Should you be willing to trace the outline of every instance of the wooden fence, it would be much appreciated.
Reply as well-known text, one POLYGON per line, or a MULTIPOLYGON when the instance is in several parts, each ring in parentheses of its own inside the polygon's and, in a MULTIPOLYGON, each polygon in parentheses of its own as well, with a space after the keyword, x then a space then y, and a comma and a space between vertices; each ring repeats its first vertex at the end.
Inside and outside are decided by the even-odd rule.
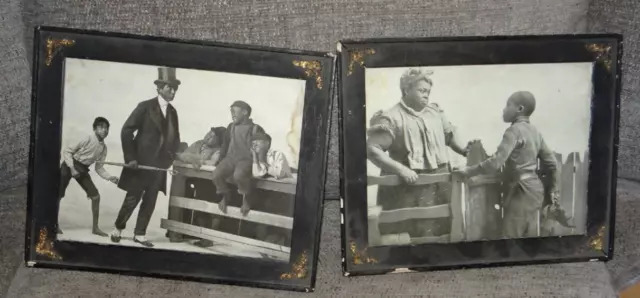
MULTIPOLYGON (((290 236, 293 224, 293 202, 296 190, 296 177, 279 180, 268 178, 256 180, 256 189, 268 192, 275 192, 285 195, 290 201, 291 208, 286 212, 287 216, 271 213, 261 210, 252 209, 246 217, 242 215, 239 207, 227 206, 227 214, 221 212, 216 204, 186 196, 187 184, 187 179, 194 178, 211 179, 214 166, 203 166, 196 170, 190 165, 176 163, 173 169, 180 174, 173 176, 170 195, 168 219, 161 219, 161 227, 168 230, 170 234, 187 235, 216 242, 234 242, 250 246, 257 252, 278 259, 289 260, 290 244, 281 245, 241 235, 239 230, 236 234, 211 229, 194 225, 190 222, 184 222, 184 210, 198 211, 226 218, 230 218, 253 223, 286 229, 290 236)), ((261 193, 260 200, 269 200, 269 194, 261 193)))
MULTIPOLYGON (((466 241, 493 240, 502 238, 502 228, 504 188, 501 181, 501 173, 475 176, 465 182, 450 173, 442 174, 419 174, 415 185, 427 185, 437 183, 451 183, 451 197, 448 204, 426 207, 410 207, 392 210, 382 210, 381 206, 371 206, 368 211, 368 233, 370 246, 430 243, 445 243, 466 241), (434 219, 451 217, 451 229, 449 234, 437 237, 411 237, 409 233, 391 234, 380 234, 379 224, 394 223, 411 219, 434 219)), ((588 165, 588 156, 585 152, 583 162, 578 153, 574 152, 569 155, 563 164, 561 154, 556 154, 558 165, 558 186, 560 190, 560 202, 576 228, 572 229, 562 227, 554 221, 545 220, 538 215, 540 219, 537 234, 541 236, 556 236, 576 234, 584 234, 586 227, 586 189, 588 165)), ((467 165, 475 165, 489 157, 479 141, 473 145, 467 158, 467 165)), ((403 183, 397 175, 388 176, 368 176, 368 185, 391 186, 403 183)), ((540 176, 544 184, 548 185, 546 170, 538 167, 540 176)), ((545 192, 545 200, 550 200, 550 194, 545 192)))

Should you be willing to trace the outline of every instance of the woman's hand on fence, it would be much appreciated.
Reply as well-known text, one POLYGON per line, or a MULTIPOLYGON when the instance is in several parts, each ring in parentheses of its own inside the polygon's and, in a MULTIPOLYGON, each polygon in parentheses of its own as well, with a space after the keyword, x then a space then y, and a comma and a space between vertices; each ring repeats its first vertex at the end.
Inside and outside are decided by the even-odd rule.
POLYGON ((418 177, 417 173, 414 171, 408 168, 405 168, 400 171, 399 176, 408 184, 413 184, 417 181, 418 177))

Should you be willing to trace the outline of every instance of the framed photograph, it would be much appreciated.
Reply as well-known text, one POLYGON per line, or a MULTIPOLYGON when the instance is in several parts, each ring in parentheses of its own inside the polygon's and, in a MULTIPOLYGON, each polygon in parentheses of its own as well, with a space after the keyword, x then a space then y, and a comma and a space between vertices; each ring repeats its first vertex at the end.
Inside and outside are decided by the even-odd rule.
POLYGON ((48 27, 38 27, 35 32, 32 122, 26 251, 26 265, 114 272, 301 291, 314 291, 324 186, 331 85, 335 59, 331 54, 217 43, 212 43, 48 27))
POLYGON ((472 37, 415 39, 385 39, 344 41, 338 44, 341 151, 344 275, 352 275, 505 265, 597 260, 607 261, 612 257, 613 245, 619 111, 621 39, 619 35, 472 37))

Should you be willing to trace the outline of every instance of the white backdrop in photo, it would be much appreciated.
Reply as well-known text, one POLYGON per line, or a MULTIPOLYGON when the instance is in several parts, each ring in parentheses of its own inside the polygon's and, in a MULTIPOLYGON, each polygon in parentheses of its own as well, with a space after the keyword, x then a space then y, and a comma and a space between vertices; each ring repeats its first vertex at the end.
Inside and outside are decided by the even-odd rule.
MULTIPOLYGON (((251 117, 255 123, 261 125, 272 138, 272 148, 283 152, 292 166, 297 168, 301 134, 305 86, 304 80, 177 68, 176 75, 181 83, 172 104, 178 113, 181 140, 190 144, 201 139, 210 128, 216 126, 226 127, 231 121, 230 106, 235 100, 242 100, 250 104, 253 110, 251 117)), ((92 123, 98 115, 107 118, 111 123, 110 133, 105 142, 108 147, 107 161, 124 162, 120 136, 122 125, 138 103, 157 96, 156 87, 153 82, 158 76, 157 66, 131 64, 67 58, 65 62, 65 83, 64 87, 62 137, 64 146, 92 132, 92 123)), ((91 228, 91 215, 86 195, 76 182, 72 180, 61 205, 60 227, 91 228)), ((100 226, 110 231, 125 194, 113 184, 105 181, 95 174, 91 166, 91 175, 102 196, 100 226)), ((160 218, 166 218, 168 197, 160 193, 149 228, 159 230, 160 218)), ((113 175, 119 176, 122 168, 113 166, 104 166, 113 175)), ((128 230, 134 229, 137 207, 127 226, 128 230)), ((149 233, 165 233, 161 230, 149 233)))
MULTIPOLYGON (((538 128, 550 148, 565 157, 572 152, 579 152, 581 157, 588 148, 591 116, 590 112, 592 89, 592 63, 550 63, 540 64, 485 65, 421 67, 435 72, 431 76, 434 82, 431 92, 430 101, 438 104, 444 111, 449 120, 454 124, 464 145, 470 139, 480 138, 489 155, 494 154, 509 123, 502 122, 502 111, 509 96, 514 92, 522 90, 532 92, 536 98, 536 109, 530 119, 532 124, 538 128)), ((400 77, 408 67, 399 68, 366 68, 365 76, 367 128, 372 115, 379 110, 386 110, 401 101, 400 77)), ((377 187, 372 185, 368 190, 368 204, 375 204, 377 187)), ((465 159, 449 150, 455 166, 465 164, 465 159)), ((367 168, 369 175, 379 175, 379 169, 369 161, 367 168)))

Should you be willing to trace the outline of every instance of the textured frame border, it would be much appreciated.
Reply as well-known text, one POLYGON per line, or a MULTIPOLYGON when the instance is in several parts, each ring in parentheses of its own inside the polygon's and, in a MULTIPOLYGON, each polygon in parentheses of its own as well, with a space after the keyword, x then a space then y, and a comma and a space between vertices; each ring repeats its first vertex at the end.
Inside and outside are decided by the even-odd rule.
POLYGON ((33 69, 32 112, 27 211, 27 226, 25 236, 25 260, 28 267, 63 268, 156 277, 185 279, 205 282, 308 292, 314 291, 318 254, 327 157, 331 86, 324 86, 323 82, 331 82, 336 56, 327 53, 213 42, 209 42, 65 28, 37 27, 35 31, 33 69), (154 65, 297 79, 306 81, 300 155, 301 170, 297 182, 290 258, 289 263, 250 258, 203 254, 155 249, 142 249, 122 246, 53 240, 51 234, 57 214, 53 214, 51 193, 57 193, 59 168, 59 150, 46 150, 44 144, 61 143, 61 115, 64 61, 65 57, 139 64, 154 65), (207 56, 225 57, 227 62, 219 63, 207 56), (174 54, 168 57, 162 51, 169 51, 174 54), (215 269, 205 264, 217 263, 215 269), (243 268, 239 270, 226 270, 231 267, 243 268))
POLYGON ((606 261, 612 257, 615 214, 616 161, 618 138, 622 45, 622 36, 615 34, 582 35, 512 36, 425 38, 394 38, 347 40, 338 44, 338 71, 345 74, 339 77, 338 87, 340 108, 341 167, 343 171, 341 178, 341 194, 343 270, 345 276, 493 266, 519 265, 597 260, 606 261), (591 131, 590 150, 597 146, 600 156, 590 156, 590 168, 603 168, 601 175, 589 170, 588 222, 587 235, 583 237, 578 236, 501 240, 483 242, 464 242, 448 244, 430 244, 378 247, 368 247, 367 234, 366 206, 362 206, 362 195, 366 193, 366 175, 361 177, 363 164, 359 157, 364 141, 364 132, 357 133, 367 120, 363 118, 364 90, 364 67, 403 67, 423 65, 429 66, 527 63, 551 62, 594 62, 594 82, 597 86, 592 103, 597 102, 599 107, 592 108, 592 121, 604 125, 596 134, 607 149, 592 140, 595 132, 591 131), (484 260, 469 256, 471 251, 484 251, 490 249, 513 252, 511 246, 545 247, 560 246, 562 250, 544 258, 519 255, 513 257, 495 258, 484 260), (461 258, 455 261, 447 250, 457 251, 461 258), (507 51, 506 47, 519 48, 517 55, 507 51), (495 51, 495 55, 487 56, 491 48, 495 51), (553 51, 548 46, 553 42, 556 46, 553 51), (566 53, 553 59, 554 53, 566 53), (528 54, 536 58, 526 62, 528 54), (376 55, 362 55, 369 50, 376 55), (594 206, 600 195, 603 201, 594 206), (571 57, 570 52, 579 53, 577 57, 571 57), (440 44, 430 49, 426 45, 440 44), (503 58, 511 53, 512 59, 503 58), (602 191, 594 192, 601 185, 602 191), (600 208, 607 210, 599 213, 600 208))

